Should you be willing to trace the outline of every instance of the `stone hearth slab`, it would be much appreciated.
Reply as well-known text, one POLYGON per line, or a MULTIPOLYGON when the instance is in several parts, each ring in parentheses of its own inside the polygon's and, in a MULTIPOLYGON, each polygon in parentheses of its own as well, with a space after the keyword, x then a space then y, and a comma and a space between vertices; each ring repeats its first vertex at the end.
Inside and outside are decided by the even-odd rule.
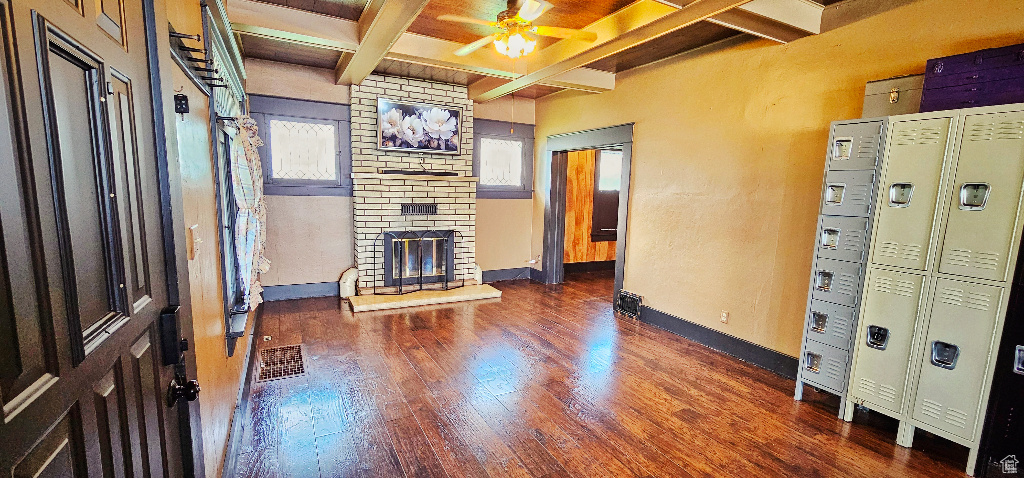
POLYGON ((394 309, 408 307, 449 303, 456 302, 497 298, 501 298, 501 291, 489 285, 471 285, 449 290, 426 290, 413 292, 401 295, 370 295, 354 296, 349 298, 353 311, 358 312, 394 309))

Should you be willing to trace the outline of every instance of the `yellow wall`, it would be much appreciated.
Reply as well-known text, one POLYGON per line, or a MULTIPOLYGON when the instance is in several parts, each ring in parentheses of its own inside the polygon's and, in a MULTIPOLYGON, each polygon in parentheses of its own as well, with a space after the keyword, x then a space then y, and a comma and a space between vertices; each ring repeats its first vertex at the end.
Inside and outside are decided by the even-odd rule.
POLYGON ((300 284, 338 281, 343 271, 354 266, 354 237, 352 225, 352 199, 348 197, 326 196, 283 196, 266 196, 267 208, 267 245, 266 256, 272 263, 271 269, 261 277, 264 285, 300 284))
MULTIPOLYGON (((799 350, 829 122, 860 116, 865 81, 924 71, 926 59, 1024 42, 1024 2, 1017 0, 920 0, 849 25, 785 45, 758 40, 681 56, 618 75, 616 89, 603 94, 561 93, 537 100, 538 191, 544 190, 548 175, 542 171, 545 136, 635 121, 630 205, 624 288, 643 295, 646 305, 792 356, 799 350), (728 325, 718 322, 723 309, 732 313, 728 325)), ((534 202, 533 254, 542 252, 543 203, 538 194, 534 202)))
POLYGON ((531 229, 532 199, 478 199, 476 221, 476 255, 479 266, 485 271, 528 267, 531 256, 530 233, 531 229))

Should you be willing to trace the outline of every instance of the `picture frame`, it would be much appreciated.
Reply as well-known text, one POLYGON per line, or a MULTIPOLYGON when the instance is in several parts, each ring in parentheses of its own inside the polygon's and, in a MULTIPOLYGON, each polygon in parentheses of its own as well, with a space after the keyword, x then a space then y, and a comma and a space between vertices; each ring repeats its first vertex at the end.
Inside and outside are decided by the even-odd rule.
POLYGON ((378 96, 377 103, 378 128, 377 141, 377 150, 384 150, 436 154, 457 155, 462 154, 461 142, 462 138, 462 109, 457 107, 400 101, 378 96))

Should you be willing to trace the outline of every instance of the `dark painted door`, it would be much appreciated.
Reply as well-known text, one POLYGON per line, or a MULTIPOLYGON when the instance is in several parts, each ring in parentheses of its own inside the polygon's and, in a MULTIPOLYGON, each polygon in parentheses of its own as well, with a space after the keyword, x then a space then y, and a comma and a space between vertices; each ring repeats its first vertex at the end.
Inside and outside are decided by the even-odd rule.
POLYGON ((0 0, 3 72, 0 129, 0 387, 0 473, 10 476, 73 476, 154 477, 183 475, 178 412, 164 403, 173 369, 162 364, 157 331, 161 311, 169 304, 165 275, 160 204, 143 0, 0 0))
POLYGON ((599 150, 595 165, 594 195, 593 206, 593 218, 591 236, 591 242, 615 241, 617 236, 619 196, 621 181, 622 155, 621 151, 609 150, 599 150))

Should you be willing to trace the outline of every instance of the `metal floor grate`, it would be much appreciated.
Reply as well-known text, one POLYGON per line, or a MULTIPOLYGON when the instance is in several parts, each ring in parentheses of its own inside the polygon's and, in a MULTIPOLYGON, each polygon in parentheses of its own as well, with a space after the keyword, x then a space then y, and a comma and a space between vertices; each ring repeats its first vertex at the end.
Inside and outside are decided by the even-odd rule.
POLYGON ((302 351, 299 345, 284 346, 266 349, 260 351, 260 368, 257 382, 286 378, 301 375, 305 373, 302 351))
POLYGON ((640 316, 643 300, 641 296, 621 289, 614 303, 614 310, 630 318, 636 319, 640 316))

